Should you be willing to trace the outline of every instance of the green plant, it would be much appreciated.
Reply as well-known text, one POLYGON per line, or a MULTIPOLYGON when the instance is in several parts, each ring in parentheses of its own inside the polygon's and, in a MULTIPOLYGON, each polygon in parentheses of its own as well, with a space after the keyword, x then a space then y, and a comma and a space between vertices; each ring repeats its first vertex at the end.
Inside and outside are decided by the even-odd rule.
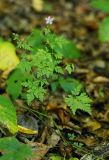
POLYGON ((82 85, 81 84, 77 84, 79 85, 75 86, 74 90, 72 90, 70 95, 67 95, 69 96, 65 98, 65 101, 66 103, 70 108, 73 113, 75 113, 77 109, 80 109, 89 113, 91 113, 90 103, 93 101, 88 97, 86 93, 81 91, 82 85))
POLYGON ((72 140, 76 137, 74 133, 68 133, 68 136, 69 140, 72 140))
MULTIPOLYGON (((99 36, 99 38, 101 42, 107 42, 108 41, 109 43, 109 15, 108 17, 106 16, 102 21, 100 24, 99 31, 98 30, 99 36)), ((91 0, 90 6, 91 5, 93 7, 106 13, 109 14, 109 1, 107 0, 91 0)))
POLYGON ((79 142, 75 142, 71 145, 75 148, 78 149, 82 149, 83 145, 84 144, 79 142))
POLYGON ((58 36, 53 33, 47 28, 45 28, 45 29, 41 31, 37 29, 34 30, 31 35, 27 36, 24 40, 20 40, 18 35, 14 35, 14 39, 18 42, 17 43, 18 48, 22 48, 27 52, 22 54, 21 61, 13 72, 9 77, 7 81, 7 91, 12 97, 14 99, 18 98, 20 96, 24 99, 25 99, 29 106, 34 99, 36 99, 42 102, 43 102, 45 95, 46 97, 47 88, 51 85, 53 91, 54 91, 58 88, 56 87, 60 87, 67 93, 72 93, 72 97, 70 94, 66 99, 65 97, 65 101, 70 108, 73 113, 75 113, 77 109, 81 109, 87 112, 90 112, 90 105, 91 101, 89 97, 85 93, 81 91, 82 86, 80 82, 74 79, 70 78, 65 79, 64 74, 66 73, 70 75, 74 69, 74 66, 71 64, 63 64, 62 62, 64 58, 79 58, 80 56, 79 50, 76 47, 73 43, 62 36, 58 36))
POLYGON ((83 150, 83 146, 84 144, 83 143, 74 141, 74 140, 76 137, 74 133, 68 133, 68 137, 70 141, 71 146, 72 144, 73 150, 75 148, 77 150, 83 150))

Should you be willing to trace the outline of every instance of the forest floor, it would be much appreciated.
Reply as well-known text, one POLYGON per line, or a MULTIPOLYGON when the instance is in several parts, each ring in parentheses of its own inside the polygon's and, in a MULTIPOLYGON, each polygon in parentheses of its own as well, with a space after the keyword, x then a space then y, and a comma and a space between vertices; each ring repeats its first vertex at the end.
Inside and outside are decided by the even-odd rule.
MULTIPOLYGON (((45 106, 49 116, 51 117, 51 124, 47 118, 43 121, 41 121, 39 134, 33 143, 38 146, 38 150, 35 154, 40 153, 42 154, 36 159, 38 160, 42 159, 39 157, 46 157, 50 155, 56 155, 67 158, 74 157, 83 158, 83 160, 87 160, 89 159, 83 155, 90 155, 93 153, 95 157, 102 157, 105 159, 109 159, 109 62, 109 43, 101 43, 98 39, 98 30, 100 22, 106 14, 95 10, 93 10, 85 0, 81 0, 80 2, 74 1, 67 1, 63 0, 57 1, 44 1, 44 8, 40 2, 38 6, 34 1, 30 2, 30 0, 0 0, 0 36, 4 37, 6 40, 11 37, 12 37, 12 33, 17 33, 24 36, 31 32, 35 27, 43 27, 43 23, 45 18, 49 15, 55 18, 55 21, 52 26, 52 30, 59 35, 63 35, 75 42, 77 47, 81 50, 81 58, 71 60, 75 67, 73 74, 74 77, 79 80, 84 84, 86 91, 93 101, 92 107, 92 114, 90 115, 79 110, 77 111, 75 115, 70 115, 67 111, 63 109, 62 105, 64 105, 61 98, 61 91, 57 92, 53 95, 48 93, 48 98, 43 106, 45 106), (48 147, 48 144, 52 144, 51 148, 48 147), (58 129, 60 134, 55 133, 58 129), (52 118, 54 119, 54 123, 52 123, 52 118)), ((40 111, 40 105, 37 101, 32 104, 32 109, 36 108, 39 113, 40 111)), ((24 103, 17 98, 16 102, 19 106, 24 103)), ((16 109, 20 112, 27 113, 26 109, 16 109)))

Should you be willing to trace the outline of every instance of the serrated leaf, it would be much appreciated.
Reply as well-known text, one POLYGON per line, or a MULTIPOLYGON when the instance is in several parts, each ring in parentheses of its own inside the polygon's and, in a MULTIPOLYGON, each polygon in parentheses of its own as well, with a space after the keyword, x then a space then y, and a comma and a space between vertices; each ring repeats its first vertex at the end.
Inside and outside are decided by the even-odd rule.
POLYGON ((109 17, 106 18, 101 22, 99 30, 99 39, 103 42, 109 41, 109 17))
POLYGON ((15 134, 18 130, 17 123, 16 112, 14 107, 12 103, 9 99, 4 96, 0 96, 0 123, 2 127, 3 125, 3 128, 8 128, 9 131, 13 134, 15 134))
POLYGON ((86 93, 80 93, 80 94, 76 96, 74 95, 70 95, 66 98, 65 99, 66 104, 69 106, 73 114, 74 113, 75 115, 75 112, 79 109, 83 110, 84 111, 89 113, 90 115, 91 111, 91 108, 90 108, 92 100, 88 97, 86 93))
POLYGON ((73 73, 71 72, 74 71, 74 65, 72 64, 67 64, 65 68, 69 74, 73 73))
POLYGON ((95 8, 103 11, 107 13, 109 13, 109 0, 91 0, 91 1, 90 5, 95 8))
POLYGON ((2 151, 2 157, 1 155, 0 160, 24 160, 29 157, 32 156, 32 152, 30 147, 28 145, 20 143, 16 138, 12 137, 13 138, 9 137, 9 138, 7 137, 5 138, 1 138, 0 141, 0 151, 2 151))
MULTIPOLYGON (((77 81, 79 83, 76 83, 74 87, 71 92, 72 92, 73 95, 78 96, 81 91, 83 87, 82 84, 77 81)), ((75 81, 76 81, 76 80, 75 79, 75 81)))

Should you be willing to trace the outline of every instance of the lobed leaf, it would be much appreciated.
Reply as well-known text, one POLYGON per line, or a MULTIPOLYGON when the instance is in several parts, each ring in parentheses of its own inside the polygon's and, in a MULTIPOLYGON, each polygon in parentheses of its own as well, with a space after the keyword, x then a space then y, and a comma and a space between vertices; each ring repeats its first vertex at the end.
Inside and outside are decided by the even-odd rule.
POLYGON ((84 93, 80 93, 80 94, 75 96, 75 94, 74 96, 72 91, 72 95, 70 95, 66 98, 65 99, 66 104, 69 106, 72 112, 72 113, 76 114, 74 113, 79 109, 83 110, 84 111, 89 113, 90 115, 91 111, 91 108, 90 108, 92 100, 88 97, 86 93, 82 92, 84 93))

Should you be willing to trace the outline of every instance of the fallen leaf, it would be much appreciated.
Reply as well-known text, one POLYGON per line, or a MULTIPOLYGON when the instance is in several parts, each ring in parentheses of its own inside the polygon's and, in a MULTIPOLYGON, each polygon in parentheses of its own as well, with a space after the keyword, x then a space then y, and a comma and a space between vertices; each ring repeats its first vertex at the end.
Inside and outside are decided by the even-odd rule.
POLYGON ((53 134, 48 138, 47 144, 52 147, 55 147, 58 143, 60 139, 60 136, 55 132, 51 133, 53 134))
POLYGON ((29 134, 38 134, 38 131, 36 130, 32 130, 22 126, 18 125, 18 131, 22 133, 29 134))
POLYGON ((1 42, 0 43, 0 70, 4 71, 3 72, 3 77, 6 77, 16 66, 19 62, 19 59, 16 54, 15 48, 13 44, 9 42, 3 42, 5 41, 1 42))
POLYGON ((28 144, 32 147, 33 153, 33 158, 30 159, 33 160, 41 160, 43 158, 50 148, 51 147, 44 144, 35 142, 29 142, 28 144))
POLYGON ((87 128, 91 131, 94 131, 100 128, 101 128, 101 124, 95 120, 89 118, 85 118, 84 121, 84 123, 83 128, 87 128))
POLYGON ((32 0, 32 6, 36 11, 40 11, 39 12, 43 10, 43 4, 44 6, 43 1, 44 0, 32 0))
POLYGON ((95 78, 94 78, 93 82, 98 83, 108 83, 109 82, 109 78, 103 77, 104 76, 99 76, 95 78))
POLYGON ((70 119, 70 117, 67 112, 62 109, 59 109, 57 112, 58 115, 61 120, 62 124, 64 125, 68 123, 70 119))

